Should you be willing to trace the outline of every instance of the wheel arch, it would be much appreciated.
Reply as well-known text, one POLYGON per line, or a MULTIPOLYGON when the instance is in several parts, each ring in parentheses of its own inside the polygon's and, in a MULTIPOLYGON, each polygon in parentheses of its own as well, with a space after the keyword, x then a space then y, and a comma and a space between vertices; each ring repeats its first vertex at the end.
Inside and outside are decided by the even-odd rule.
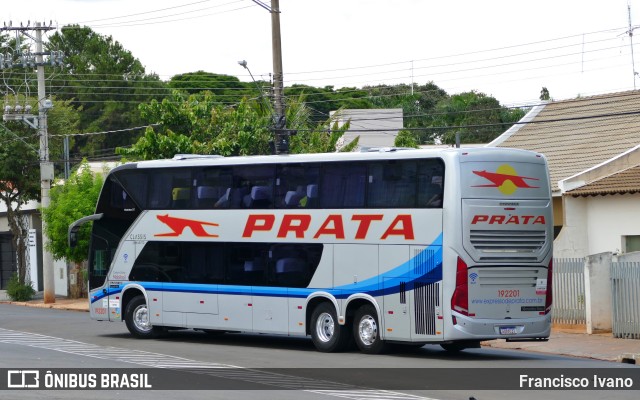
POLYGON ((363 293, 355 294, 351 296, 346 300, 345 305, 345 321, 352 321, 355 315, 357 309, 364 305, 369 305, 373 306, 377 314, 379 324, 381 329, 380 334, 381 338, 384 339, 384 319, 379 305, 375 298, 370 295, 363 293))
POLYGON ((121 293, 121 320, 124 320, 124 314, 129 303, 132 299, 140 295, 144 296, 146 304, 149 306, 149 303, 146 291, 141 285, 137 284, 132 284, 126 286, 121 293))
POLYGON ((311 316, 314 310, 319 304, 324 303, 328 303, 332 304, 336 311, 336 315, 338 316, 338 323, 343 326, 346 320, 340 316, 340 310, 337 299, 331 294, 327 292, 317 292, 312 294, 307 298, 305 306, 305 331, 307 335, 311 334, 310 328, 311 324, 311 316))

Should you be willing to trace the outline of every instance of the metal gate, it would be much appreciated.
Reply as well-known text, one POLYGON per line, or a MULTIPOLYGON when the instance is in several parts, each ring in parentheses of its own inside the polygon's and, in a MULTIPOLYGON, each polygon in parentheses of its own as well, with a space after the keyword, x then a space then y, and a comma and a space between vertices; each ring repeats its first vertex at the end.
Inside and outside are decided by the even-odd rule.
POLYGON ((613 316, 612 317, 612 322, 613 336, 619 338, 640 339, 640 262, 613 262, 611 272, 613 316))
POLYGON ((564 258, 553 260, 553 295, 552 318, 553 323, 560 324, 586 324, 585 290, 584 267, 584 259, 580 258, 564 258))
POLYGON ((5 290, 11 277, 16 270, 16 255, 12 245, 12 237, 10 233, 0 233, 0 290, 5 290))

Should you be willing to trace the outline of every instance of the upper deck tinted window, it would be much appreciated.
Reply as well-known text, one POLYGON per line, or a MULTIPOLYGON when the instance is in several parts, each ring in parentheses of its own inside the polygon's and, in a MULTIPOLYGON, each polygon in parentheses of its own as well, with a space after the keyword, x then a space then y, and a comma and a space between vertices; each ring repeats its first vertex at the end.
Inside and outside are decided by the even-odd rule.
POLYGON ((160 168, 122 171, 117 176, 124 184, 129 195, 145 209, 232 209, 315 208, 337 209, 344 208, 441 208, 444 185, 444 163, 438 158, 342 162, 277 164, 171 168, 160 168))

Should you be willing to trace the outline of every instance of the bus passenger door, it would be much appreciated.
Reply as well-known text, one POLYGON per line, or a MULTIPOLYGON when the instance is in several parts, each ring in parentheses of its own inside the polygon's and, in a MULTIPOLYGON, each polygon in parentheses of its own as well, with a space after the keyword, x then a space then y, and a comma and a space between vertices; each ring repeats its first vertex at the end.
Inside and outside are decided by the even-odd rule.
POLYGON ((100 236, 92 235, 91 252, 89 259, 89 287, 90 315, 92 319, 101 320, 109 320, 110 316, 109 309, 109 297, 108 299, 109 284, 107 278, 107 273, 110 262, 110 254, 108 242, 100 236))
POLYGON ((104 298, 103 303, 107 308, 110 321, 122 321, 124 318, 124 311, 121 306, 122 292, 118 289, 122 288, 121 283, 128 280, 133 265, 140 251, 143 246, 135 241, 124 240, 122 244, 115 256, 116 257, 113 261, 113 267, 108 277, 106 289, 108 295, 104 298))
POLYGON ((442 246, 432 246, 427 247, 421 246, 411 246, 410 281, 407 288, 410 311, 412 318, 412 327, 411 338, 413 342, 438 340, 443 338, 442 277, 442 246))

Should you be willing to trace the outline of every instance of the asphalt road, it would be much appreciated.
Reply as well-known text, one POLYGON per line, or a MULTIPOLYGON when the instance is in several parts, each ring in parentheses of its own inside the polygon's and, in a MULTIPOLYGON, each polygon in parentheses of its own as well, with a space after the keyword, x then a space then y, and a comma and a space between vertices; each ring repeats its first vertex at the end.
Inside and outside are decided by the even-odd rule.
POLYGON ((167 398, 192 399, 317 399, 343 398, 348 399, 465 399, 520 400, 546 398, 568 400, 609 399, 638 399, 640 390, 533 390, 529 389, 505 390, 517 386, 518 375, 534 373, 547 377, 568 376, 582 368, 602 376, 631 376, 637 389, 640 384, 640 368, 623 364, 518 351, 487 348, 468 350, 458 354, 449 354, 437 346, 401 349, 388 354, 373 356, 354 351, 335 354, 317 353, 309 339, 249 334, 228 334, 216 337, 193 331, 176 331, 156 340, 139 340, 131 337, 123 324, 91 321, 87 313, 0 304, 0 373, 5 374, 5 369, 35 370, 71 373, 132 372, 151 373, 154 388, 177 388, 190 390, 160 390, 146 389, 128 393, 123 390, 43 390, 21 389, 0 391, 0 398, 33 399, 71 399, 129 397, 157 400, 167 398), (204 391, 197 388, 218 389, 204 391))

